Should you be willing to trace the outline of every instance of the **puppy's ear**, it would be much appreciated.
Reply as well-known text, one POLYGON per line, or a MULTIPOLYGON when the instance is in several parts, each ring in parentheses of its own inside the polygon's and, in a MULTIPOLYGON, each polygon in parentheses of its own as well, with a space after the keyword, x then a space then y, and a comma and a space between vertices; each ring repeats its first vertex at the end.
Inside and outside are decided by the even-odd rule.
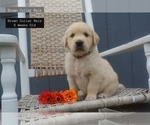
POLYGON ((67 41, 66 34, 62 37, 62 41, 61 41, 64 47, 66 48, 67 46, 67 41))
POLYGON ((94 30, 93 33, 93 41, 94 45, 97 45, 100 39, 98 35, 94 30))

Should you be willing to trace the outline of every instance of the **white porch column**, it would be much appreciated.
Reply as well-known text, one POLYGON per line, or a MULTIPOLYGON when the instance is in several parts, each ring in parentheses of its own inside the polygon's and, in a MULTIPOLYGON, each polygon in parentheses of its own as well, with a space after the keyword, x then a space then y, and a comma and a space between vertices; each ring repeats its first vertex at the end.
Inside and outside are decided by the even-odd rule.
MULTIPOLYGON (((85 8, 85 19, 87 24, 94 30, 94 28, 92 16, 93 9, 92 6, 92 0, 84 0, 85 8)), ((97 45, 96 48, 98 51, 97 45)))
POLYGON ((148 82, 149 90, 150 88, 150 42, 145 44, 144 45, 144 49, 145 55, 147 59, 147 64, 146 65, 149 77, 148 82))
POLYGON ((93 29, 94 29, 92 17, 91 13, 93 12, 92 5, 92 4, 91 0, 84 0, 85 8, 85 15, 86 23, 93 29))
MULTIPOLYGON (((23 98, 25 95, 29 95, 30 94, 29 79, 29 75, 28 70, 29 68, 28 63, 28 59, 27 44, 27 37, 26 28, 19 28, 18 32, 19 38, 19 44, 24 56, 25 56, 26 60, 26 62, 24 63, 20 63, 20 70, 21 86, 21 92, 23 98)), ((26 0, 18 0, 18 7, 26 7, 26 0)), ((26 17, 25 13, 18 13, 18 18, 26 18, 26 17)))

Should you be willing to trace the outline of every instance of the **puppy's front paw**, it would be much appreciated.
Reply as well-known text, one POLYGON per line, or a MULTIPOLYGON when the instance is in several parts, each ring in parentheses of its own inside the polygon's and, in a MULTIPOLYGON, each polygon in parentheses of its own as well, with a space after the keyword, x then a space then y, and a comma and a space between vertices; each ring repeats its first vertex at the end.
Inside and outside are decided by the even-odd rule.
POLYGON ((86 94, 81 91, 78 91, 78 100, 80 101, 85 99, 86 95, 86 94))
POLYGON ((98 98, 107 98, 108 97, 107 94, 103 93, 99 93, 101 94, 98 94, 98 98))
POLYGON ((92 96, 88 96, 84 99, 87 100, 94 100, 98 98, 94 95, 92 96))

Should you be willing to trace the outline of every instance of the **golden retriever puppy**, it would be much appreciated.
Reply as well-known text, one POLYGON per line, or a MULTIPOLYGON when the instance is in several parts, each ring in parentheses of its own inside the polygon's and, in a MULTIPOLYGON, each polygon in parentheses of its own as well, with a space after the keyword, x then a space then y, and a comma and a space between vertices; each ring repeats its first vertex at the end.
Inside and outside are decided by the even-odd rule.
POLYGON ((64 47, 67 49, 68 53, 66 54, 65 63, 65 70, 67 75, 67 79, 69 84, 70 89, 73 89, 77 91, 80 90, 84 93, 85 97, 86 97, 85 100, 92 100, 97 98, 98 97, 109 97, 113 95, 117 90, 119 84, 117 75, 114 71, 110 65, 105 59, 101 58, 96 46, 100 40, 99 37, 86 23, 82 22, 76 22, 69 26, 62 40, 64 47))

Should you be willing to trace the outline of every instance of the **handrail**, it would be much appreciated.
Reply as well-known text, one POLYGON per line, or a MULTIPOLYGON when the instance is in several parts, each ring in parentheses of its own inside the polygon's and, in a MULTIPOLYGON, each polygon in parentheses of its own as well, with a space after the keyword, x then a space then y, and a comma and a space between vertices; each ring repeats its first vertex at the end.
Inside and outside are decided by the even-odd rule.
MULTIPOLYGON (((0 34, 0 39, 1 37, 0 42, 0 47, 5 46, 14 46, 16 49, 16 60, 19 61, 23 62, 23 64, 26 60, 19 46, 18 40, 16 36, 7 34, 0 34)), ((1 55, 0 57, 1 59, 1 55)))
POLYGON ((150 42, 150 35, 145 36, 143 37, 130 42, 119 46, 105 51, 100 53, 101 57, 104 57, 110 55, 114 55, 124 53, 129 52, 142 48, 144 44, 150 42))

